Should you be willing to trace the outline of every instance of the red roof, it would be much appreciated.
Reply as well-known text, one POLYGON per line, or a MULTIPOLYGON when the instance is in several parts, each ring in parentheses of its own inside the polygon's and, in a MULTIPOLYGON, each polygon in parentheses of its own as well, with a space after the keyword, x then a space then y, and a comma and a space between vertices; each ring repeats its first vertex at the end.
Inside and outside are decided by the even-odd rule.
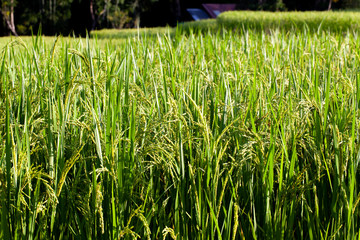
POLYGON ((216 18, 218 14, 219 15, 222 12, 235 10, 236 8, 236 4, 202 4, 203 7, 208 13, 212 18, 216 18))

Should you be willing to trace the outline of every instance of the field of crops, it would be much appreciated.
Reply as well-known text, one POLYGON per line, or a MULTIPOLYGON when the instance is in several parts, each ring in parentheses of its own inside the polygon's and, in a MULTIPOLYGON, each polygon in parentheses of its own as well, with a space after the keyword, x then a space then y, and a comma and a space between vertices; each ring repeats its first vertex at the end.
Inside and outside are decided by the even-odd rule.
POLYGON ((355 31, 336 33, 325 32, 269 30, 265 31, 245 29, 239 32, 224 29, 218 32, 198 34, 169 33, 118 40, 51 38, 35 36, 24 41, 18 38, 1 40, 9 43, 2 48, 0 60, 0 239, 252 239, 360 239, 359 179, 360 141, 360 35, 355 31))
POLYGON ((216 19, 218 24, 219 25, 226 28, 241 29, 254 29, 268 31, 275 28, 291 31, 306 30, 313 33, 318 33, 324 30, 339 33, 350 31, 358 31, 360 24, 360 11, 338 12, 265 12, 243 11, 235 11, 233 12, 226 12, 222 14, 216 19))

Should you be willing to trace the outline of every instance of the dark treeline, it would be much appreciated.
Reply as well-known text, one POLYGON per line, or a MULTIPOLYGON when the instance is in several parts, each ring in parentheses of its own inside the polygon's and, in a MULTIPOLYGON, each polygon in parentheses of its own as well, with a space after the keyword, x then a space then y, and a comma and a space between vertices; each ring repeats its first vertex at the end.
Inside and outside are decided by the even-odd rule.
POLYGON ((301 1, 293 0, 29 0, 0 0, 0 5, 2 21, 0 25, 0 35, 28 35, 33 32, 37 33, 40 27, 43 33, 47 35, 60 34, 69 35, 67 34, 85 35, 87 31, 104 28, 120 28, 147 27, 162 26, 167 25, 174 26, 177 22, 182 21, 190 20, 190 16, 186 13, 186 8, 200 7, 204 3, 237 3, 238 9, 247 10, 268 10, 272 11, 295 10, 301 11, 308 10, 321 10, 345 8, 354 8, 358 7, 360 0, 305 0, 301 1))

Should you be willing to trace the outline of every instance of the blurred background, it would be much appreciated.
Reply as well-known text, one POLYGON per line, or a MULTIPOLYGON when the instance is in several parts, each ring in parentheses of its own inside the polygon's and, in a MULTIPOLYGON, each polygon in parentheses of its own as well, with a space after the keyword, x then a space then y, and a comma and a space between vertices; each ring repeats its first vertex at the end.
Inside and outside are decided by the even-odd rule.
POLYGON ((177 23, 192 20, 191 15, 185 10, 189 8, 202 8, 202 4, 207 3, 235 3, 238 10, 298 11, 315 10, 324 10, 357 9, 360 5, 360 0, 304 0, 300 1, 296 0, 0 0, 1 13, 0 36, 11 35, 31 35, 32 32, 37 33, 40 27, 43 34, 48 35, 61 34, 65 35, 72 34, 85 36, 84 35, 94 29, 113 28, 119 29, 126 28, 167 26, 176 26, 177 23))

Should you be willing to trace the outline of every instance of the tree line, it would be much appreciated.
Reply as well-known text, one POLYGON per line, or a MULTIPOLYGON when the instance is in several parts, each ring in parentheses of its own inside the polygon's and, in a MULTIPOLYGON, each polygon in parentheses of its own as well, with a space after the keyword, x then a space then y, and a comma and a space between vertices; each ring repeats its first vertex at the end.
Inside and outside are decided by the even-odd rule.
POLYGON ((0 0, 0 12, 2 20, 2 24, 0 24, 0 35, 28 35, 41 29, 43 33, 48 35, 59 34, 69 34, 84 35, 88 32, 95 29, 110 28, 123 28, 146 27, 161 26, 168 25, 172 26, 181 21, 190 20, 190 16, 186 13, 186 8, 195 7, 201 7, 201 3, 236 3, 239 9, 280 11, 285 10, 324 10, 336 8, 354 8, 359 7, 360 0, 305 0, 301 1, 291 0, 30 0, 0 0))

